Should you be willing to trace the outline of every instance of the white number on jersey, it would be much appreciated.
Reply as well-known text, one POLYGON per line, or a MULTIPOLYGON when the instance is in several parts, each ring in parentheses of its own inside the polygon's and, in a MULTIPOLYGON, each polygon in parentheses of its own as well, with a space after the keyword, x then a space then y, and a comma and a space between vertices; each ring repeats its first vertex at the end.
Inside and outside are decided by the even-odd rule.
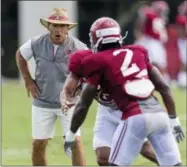
POLYGON ((147 76, 148 72, 147 73, 147 69, 140 70, 136 63, 131 64, 133 56, 133 51, 132 51, 129 49, 120 49, 113 52, 113 56, 117 56, 118 55, 122 52, 126 52, 126 54, 124 58, 123 62, 120 68, 121 71, 123 76, 126 77, 137 72, 139 72, 135 77, 140 79, 138 80, 130 81, 124 84, 124 88, 129 95, 141 98, 147 98, 151 94, 154 89, 154 85, 152 83, 149 79, 144 79, 144 76, 147 76))
POLYGON ((126 52, 126 56, 125 56, 124 60, 120 69, 124 77, 128 76, 139 71, 140 71, 140 70, 136 63, 134 63, 130 66, 133 56, 133 51, 132 51, 129 49, 120 49, 115 51, 114 50, 113 55, 116 56, 118 55, 122 52, 126 52))

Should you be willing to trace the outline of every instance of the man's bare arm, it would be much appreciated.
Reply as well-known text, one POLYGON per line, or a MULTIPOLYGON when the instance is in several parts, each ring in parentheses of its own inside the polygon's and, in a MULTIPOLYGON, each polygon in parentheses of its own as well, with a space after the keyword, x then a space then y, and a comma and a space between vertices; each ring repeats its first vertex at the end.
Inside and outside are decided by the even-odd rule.
POLYGON ((39 97, 40 91, 36 83, 32 78, 29 71, 27 61, 24 59, 19 50, 17 50, 16 55, 16 59, 17 65, 23 77, 27 91, 29 97, 30 95, 30 91, 32 95, 32 96, 36 98, 39 97))
POLYGON ((76 132, 80 126, 81 126, 85 119, 88 112, 89 108, 92 103, 96 93, 97 89, 96 87, 91 84, 87 83, 84 88, 82 92, 82 95, 79 101, 76 105, 74 111, 74 113, 72 119, 70 130, 74 133, 76 133, 76 132))
POLYGON ((29 71, 27 61, 24 59, 19 50, 17 50, 16 55, 16 59, 17 65, 22 74, 24 81, 32 80, 32 78, 29 71))
POLYGON ((165 81, 162 75, 158 69, 154 66, 153 66, 152 70, 149 72, 149 76, 154 85, 156 90, 161 94, 162 98, 168 112, 168 114, 170 117, 174 117, 174 119, 177 115, 176 114, 175 103, 172 95, 171 90, 167 83, 165 81))
POLYGON ((60 94, 60 99, 61 105, 64 105, 64 103, 71 100, 71 98, 75 92, 77 87, 79 83, 79 78, 77 76, 70 72, 66 79, 65 84, 64 82, 64 86, 60 94))

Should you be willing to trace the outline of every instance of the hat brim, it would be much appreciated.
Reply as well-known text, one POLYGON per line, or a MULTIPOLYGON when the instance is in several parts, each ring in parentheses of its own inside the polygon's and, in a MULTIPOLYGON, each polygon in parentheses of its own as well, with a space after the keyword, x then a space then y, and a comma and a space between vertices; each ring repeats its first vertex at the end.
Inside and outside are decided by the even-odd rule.
POLYGON ((66 24, 70 26, 68 28, 69 30, 75 27, 78 23, 75 23, 67 21, 54 20, 44 19, 43 20, 41 17, 40 22, 44 27, 48 28, 49 23, 56 24, 66 24))

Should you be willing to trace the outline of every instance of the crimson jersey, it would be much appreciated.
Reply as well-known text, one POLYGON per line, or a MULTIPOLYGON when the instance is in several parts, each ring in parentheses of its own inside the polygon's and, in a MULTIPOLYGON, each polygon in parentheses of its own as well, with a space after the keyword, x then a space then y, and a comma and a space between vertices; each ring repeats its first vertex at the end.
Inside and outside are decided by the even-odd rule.
MULTIPOLYGON (((83 51, 78 51, 74 53, 70 56, 69 65, 68 67, 71 72, 75 75, 81 78, 82 78, 81 82, 81 86, 83 85, 86 80, 87 79, 83 79, 85 76, 84 77, 84 72, 82 66, 82 61, 85 57, 92 56, 92 51, 90 50, 81 50, 83 51)), ((101 104, 105 106, 109 107, 115 110, 117 109, 116 103, 114 101, 109 94, 104 91, 99 85, 98 88, 95 98, 96 102, 97 101, 101 104)), ((78 86, 79 88, 80 86, 80 85, 78 86)))
POLYGON ((143 101, 149 97, 154 89, 154 87, 150 81, 149 83, 148 76, 148 72, 153 68, 148 58, 147 51, 142 47, 133 45, 135 46, 125 46, 118 49, 113 49, 96 53, 90 53, 86 56, 84 56, 79 64, 75 65, 75 61, 80 59, 80 55, 87 52, 79 52, 77 55, 76 52, 71 56, 69 66, 70 71, 77 75, 82 75, 82 77, 87 78, 87 82, 88 82, 98 87, 99 84, 105 93, 106 92, 110 94, 111 98, 115 101, 119 109, 124 113, 122 118, 126 118, 132 115, 137 114, 141 112, 140 106, 139 105, 140 101, 143 101))
POLYGON ((68 65, 69 71, 70 71, 76 75, 77 76, 81 78, 84 77, 83 74, 83 70, 82 72, 81 68, 82 70, 81 65, 83 58, 92 54, 92 51, 90 50, 79 50, 81 51, 77 51, 70 55, 69 63, 68 65))

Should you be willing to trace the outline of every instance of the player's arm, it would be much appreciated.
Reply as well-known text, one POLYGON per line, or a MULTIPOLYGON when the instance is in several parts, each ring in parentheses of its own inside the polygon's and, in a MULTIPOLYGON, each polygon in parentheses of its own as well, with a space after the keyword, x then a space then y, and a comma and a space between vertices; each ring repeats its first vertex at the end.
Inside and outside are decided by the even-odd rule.
POLYGON ((97 91, 97 90, 96 86, 93 85, 89 83, 86 83, 84 88, 82 92, 82 95, 79 101, 76 105, 72 119, 72 121, 70 129, 73 133, 77 133, 76 132, 80 126, 81 126, 85 119, 88 112, 89 108, 90 107, 92 103, 94 98, 97 91))
POLYGON ((86 83, 84 88, 82 92, 81 98, 80 99, 76 105, 74 111, 71 122, 70 130, 66 133, 65 138, 64 149, 66 154, 68 155, 69 149, 72 147, 75 140, 75 134, 80 126, 82 125, 87 115, 89 108, 91 105, 97 90, 96 86, 92 85, 94 84, 86 83))
POLYGON ((84 56, 85 55, 81 55, 85 52, 77 51, 70 55, 68 66, 69 72, 70 72, 68 76, 67 77, 62 90, 60 94, 60 100, 63 113, 64 112, 66 112, 72 105, 73 107, 72 101, 72 97, 73 97, 77 87, 79 83, 79 81, 82 76, 82 72, 81 63, 84 56))
POLYGON ((154 65, 149 73, 149 75, 151 80, 155 86, 156 90, 161 94, 162 98, 167 110, 168 114, 170 118, 170 125, 172 129, 174 135, 178 143, 184 139, 184 133, 182 128, 180 124, 179 118, 178 118, 176 113, 175 104, 171 91, 170 87, 168 86, 160 72, 154 65))
POLYGON ((99 85, 100 81, 100 76, 101 71, 100 68, 100 64, 98 64, 98 62, 92 60, 91 56, 90 58, 86 59, 82 62, 82 67, 83 75, 87 80, 82 91, 82 94, 74 109, 74 111, 71 122, 70 129, 66 134, 65 137, 65 141, 64 148, 67 155, 68 151, 74 142, 75 140, 75 134, 79 127, 81 126, 85 119, 87 115, 89 108, 91 105, 96 94, 97 90, 97 86, 99 85), (100 72, 100 73, 98 72, 99 70, 100 72))
MULTIPOLYGON (((91 72, 90 70, 90 73, 85 73, 85 75, 90 76, 87 79, 86 83, 83 89, 82 94, 80 99, 76 105, 74 110, 74 114, 73 115, 71 124, 70 129, 71 132, 75 133, 82 124, 84 121, 88 112, 89 108, 90 107, 97 92, 97 88, 99 84, 100 80, 100 73, 99 73, 96 71, 91 72)), ((100 68, 96 68, 94 65, 94 70, 100 68)), ((89 71, 88 67, 87 70, 89 71)), ((86 64, 89 65, 89 63, 86 64)), ((88 61, 91 62, 93 61, 88 61)))
POLYGON ((156 90, 159 92, 162 97, 164 103, 168 112, 168 115, 171 117, 176 118, 177 116, 176 112, 175 103, 172 95, 171 90, 167 83, 165 81, 162 75, 158 69, 157 69, 154 65, 149 73, 149 76, 154 85, 156 90))
POLYGON ((177 116, 174 99, 173 98, 170 87, 169 86, 165 81, 162 75, 159 70, 155 66, 150 63, 147 53, 145 49, 145 60, 147 64, 147 66, 149 77, 153 84, 154 84, 155 88, 160 94, 163 100, 165 106, 167 110, 168 114, 170 118, 170 125, 172 129, 174 135, 178 143, 184 139, 184 133, 182 128, 180 124, 179 118, 177 116))
POLYGON ((71 98, 73 97, 74 93, 75 92, 77 87, 79 83, 79 77, 74 74, 71 71, 68 75, 64 84, 64 86, 60 94, 60 100, 62 108, 64 112, 70 107, 71 107, 71 98))
POLYGON ((74 142, 75 140, 75 134, 79 127, 81 126, 85 119, 87 115, 89 108, 91 105, 96 94, 97 90, 97 86, 99 85, 100 81, 100 74, 101 72, 100 67, 100 63, 99 65, 96 58, 96 61, 93 61, 92 57, 82 60, 82 69, 83 75, 87 80, 82 91, 82 94, 79 100, 75 106, 74 111, 71 122, 70 130, 66 133, 65 137, 65 141, 64 148, 67 155, 68 151, 74 142), (99 70, 100 72, 100 73, 98 72, 99 70))
POLYGON ((147 65, 148 74, 150 79, 154 85, 157 92, 158 91, 162 97, 164 104, 167 110, 169 116, 175 118, 177 117, 175 106, 175 103, 172 95, 171 90, 169 86, 165 81, 162 75, 156 66, 155 66, 151 63, 149 59, 148 52, 145 48, 141 48, 145 56, 145 61, 147 65))

